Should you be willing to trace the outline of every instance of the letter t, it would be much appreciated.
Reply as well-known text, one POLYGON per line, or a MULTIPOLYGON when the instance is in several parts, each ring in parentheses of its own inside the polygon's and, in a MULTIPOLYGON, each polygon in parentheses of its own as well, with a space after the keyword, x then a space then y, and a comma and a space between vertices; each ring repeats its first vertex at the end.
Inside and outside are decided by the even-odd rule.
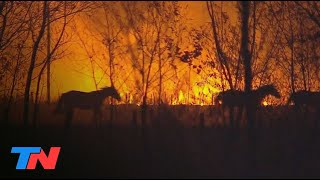
POLYGON ((20 155, 17 164, 16 169, 26 169, 27 165, 29 160, 30 154, 35 153, 40 153, 41 149, 41 147, 12 147, 11 153, 20 153, 20 155))

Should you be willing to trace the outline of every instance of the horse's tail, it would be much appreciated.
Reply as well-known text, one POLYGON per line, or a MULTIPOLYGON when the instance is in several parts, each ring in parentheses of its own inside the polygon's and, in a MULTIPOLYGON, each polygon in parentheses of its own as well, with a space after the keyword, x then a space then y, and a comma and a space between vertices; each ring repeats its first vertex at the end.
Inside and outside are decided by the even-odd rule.
POLYGON ((63 99, 64 99, 62 95, 59 99, 58 103, 55 110, 54 109, 54 114, 63 113, 63 99))

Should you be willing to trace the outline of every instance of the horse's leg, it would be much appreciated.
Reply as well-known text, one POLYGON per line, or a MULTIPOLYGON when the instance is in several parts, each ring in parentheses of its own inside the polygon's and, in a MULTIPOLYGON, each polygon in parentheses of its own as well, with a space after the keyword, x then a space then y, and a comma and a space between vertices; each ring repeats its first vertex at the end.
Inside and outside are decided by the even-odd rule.
POLYGON ((223 126, 223 118, 221 116, 222 112, 221 114, 222 108, 221 110, 222 106, 221 105, 217 105, 214 107, 212 108, 216 108, 214 110, 216 117, 215 123, 217 123, 214 125, 219 126, 221 126, 219 125, 223 126), (221 117, 221 121, 220 119, 221 117))
POLYGON ((101 125, 102 113, 101 108, 96 108, 94 111, 94 116, 96 124, 96 126, 98 129, 101 125))
POLYGON ((102 117, 102 112, 100 108, 97 113, 98 113, 98 126, 101 127, 102 117))
POLYGON ((240 105, 238 111, 238 117, 236 119, 236 123, 237 121, 236 126, 237 127, 241 127, 242 117, 243 111, 243 107, 244 106, 240 105))
POLYGON ((290 126, 295 127, 299 126, 298 125, 298 122, 299 120, 304 118, 304 105, 302 104, 298 104, 294 106, 294 111, 296 115, 293 117, 291 121, 292 121, 292 125, 290 126))
POLYGON ((234 112, 235 106, 229 106, 230 111, 229 114, 230 116, 229 117, 230 127, 233 128, 234 128, 235 123, 234 119, 235 121, 234 116, 234 112))
POLYGON ((320 116, 320 105, 319 105, 317 106, 316 107, 316 113, 315 117, 317 118, 313 118, 314 120, 314 126, 317 130, 318 126, 318 119, 320 116))
POLYGON ((71 127, 71 123, 73 118, 73 110, 74 109, 70 108, 68 110, 67 108, 66 117, 65 124, 65 128, 68 129, 71 127))
POLYGON ((94 120, 96 128, 98 128, 98 110, 96 109, 94 109, 93 122, 94 120))
POLYGON ((257 126, 257 128, 262 128, 263 126, 263 119, 265 118, 260 118, 260 114, 262 114, 263 109, 260 107, 254 106, 254 112, 253 110, 254 116, 254 121, 256 122, 257 126))
POLYGON ((307 124, 309 121, 308 116, 309 110, 308 112, 309 107, 307 104, 303 109, 303 113, 302 111, 304 121, 298 121, 297 123, 297 127, 301 127, 300 128, 307 124))
POLYGON ((225 111, 225 106, 223 103, 222 105, 219 109, 220 114, 222 117, 222 124, 225 128, 226 126, 227 122, 226 124, 225 111))

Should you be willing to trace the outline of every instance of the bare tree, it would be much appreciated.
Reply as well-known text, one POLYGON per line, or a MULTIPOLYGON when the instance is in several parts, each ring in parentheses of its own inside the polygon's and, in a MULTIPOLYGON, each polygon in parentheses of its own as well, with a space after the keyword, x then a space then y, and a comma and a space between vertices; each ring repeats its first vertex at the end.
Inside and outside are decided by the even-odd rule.
MULTIPOLYGON (((122 36, 123 24, 122 24, 118 22, 119 18, 121 18, 119 12, 118 13, 119 3, 115 2, 102 2, 101 4, 102 6, 104 18, 100 21, 96 22, 97 21, 93 21, 98 24, 99 28, 96 29, 101 29, 102 25, 103 29, 100 33, 102 41, 106 49, 107 56, 103 56, 106 58, 109 71, 108 76, 109 74, 109 81, 111 86, 115 86, 115 80, 117 74, 116 70, 119 64, 118 63, 119 57, 122 52, 122 36)), ((110 109, 110 125, 112 125, 114 120, 114 111, 115 107, 114 104, 114 100, 115 99, 111 98, 110 109)))
MULTIPOLYGON (((32 13, 28 14, 29 20, 28 18, 29 27, 28 27, 31 33, 33 42, 32 47, 32 51, 30 63, 27 76, 25 89, 24 100, 24 106, 23 117, 24 125, 26 126, 28 125, 29 111, 29 103, 30 95, 29 95, 31 87, 33 72, 36 67, 39 67, 36 64, 38 57, 37 55, 40 47, 42 48, 41 40, 43 39, 46 28, 49 22, 52 26, 52 23, 64 18, 74 15, 80 12, 84 12, 86 10, 90 8, 91 3, 87 3, 71 2, 66 4, 62 3, 56 3, 57 6, 53 7, 52 10, 48 11, 48 3, 44 2, 42 6, 40 3, 35 3, 33 10, 32 8, 32 13), (36 13, 41 7, 43 14, 36 13), (50 12, 50 21, 48 22, 48 17, 47 17, 50 12), (56 13, 53 17, 51 13, 56 13), (67 11, 63 10, 67 9, 67 11)), ((47 65, 46 61, 52 57, 47 58, 43 61, 39 64, 43 64, 47 65)), ((50 56, 50 52, 49 55, 50 56)))
MULTIPOLYGON (((4 114, 5 124, 8 125, 9 121, 9 114, 10 112, 13 99, 13 94, 16 87, 19 75, 19 71, 20 72, 22 68, 23 58, 23 52, 26 39, 22 42, 22 43, 18 45, 18 49, 17 47, 18 53, 16 57, 15 55, 16 60, 16 64, 14 68, 14 71, 12 75, 12 81, 10 90, 9 97, 6 107, 4 110, 4 114)), ((25 36, 28 37, 29 35, 25 36)))
POLYGON ((17 88, 16 86, 21 77, 23 70, 24 51, 26 47, 25 44, 29 33, 26 29, 27 25, 26 16, 29 13, 32 3, 11 2, 3 1, 0 4, 0 12, 1 16, 0 23, 0 60, 0 81, 3 85, 0 89, 4 94, 6 98, 6 106, 4 109, 4 118, 6 125, 9 121, 9 114, 13 100, 13 96, 14 92, 17 88), (9 86, 7 89, 7 85, 9 86))
POLYGON ((98 84, 99 84, 96 77, 95 67, 95 63, 94 56, 96 55, 94 49, 93 45, 91 46, 91 50, 89 50, 89 47, 88 47, 86 42, 83 39, 79 33, 77 33, 77 35, 80 41, 81 47, 84 49, 87 56, 89 58, 91 70, 92 75, 92 79, 94 83, 95 89, 98 90, 98 84))
MULTIPOLYGON (((312 89, 312 83, 314 87, 316 78, 311 76, 314 74, 318 74, 315 67, 318 67, 317 54, 312 52, 314 50, 313 45, 319 41, 318 34, 319 27, 317 24, 317 19, 313 17, 316 14, 319 3, 301 2, 270 2, 268 5, 270 19, 268 22, 274 23, 272 31, 277 32, 279 41, 275 43, 282 52, 278 54, 278 57, 284 60, 278 61, 279 68, 278 69, 288 77, 291 92, 295 92, 298 89, 303 89, 308 90, 312 89), (314 7, 309 6, 313 3, 314 7)), ((286 87, 281 89, 287 89, 286 87)))
MULTIPOLYGON (((217 26, 217 22, 216 20, 217 18, 215 14, 214 6, 215 6, 214 2, 207 2, 207 6, 208 12, 210 16, 211 21, 211 25, 213 34, 216 52, 216 55, 221 66, 223 75, 227 81, 230 88, 230 89, 234 89, 234 87, 232 79, 232 73, 230 67, 230 57, 228 57, 226 52, 223 49, 221 43, 221 38, 219 38, 217 26)), ((222 10, 220 13, 221 13, 222 16, 222 10)), ((222 9, 222 4, 221 7, 222 9)))
MULTIPOLYGON (((311 20, 320 28, 320 3, 317 1, 308 1, 306 2, 294 2, 297 6, 303 10, 309 18, 311 20)), ((317 34, 314 35, 318 36, 317 34)))
POLYGON ((245 92, 247 95, 248 100, 246 101, 248 102, 246 106, 247 112, 248 123, 248 127, 251 128, 254 126, 254 109, 251 99, 252 83, 252 79, 251 58, 251 53, 249 49, 249 22, 250 6, 250 2, 246 1, 242 1, 240 6, 241 18, 241 46, 240 50, 241 54, 241 58, 243 62, 245 70, 245 92))
MULTIPOLYGON (((147 101, 148 93, 151 84, 150 80, 151 74, 151 70, 156 60, 157 54, 157 48, 160 41, 159 33, 153 33, 157 31, 154 25, 154 16, 157 12, 155 3, 141 3, 141 9, 134 6, 136 2, 131 2, 129 3, 124 3, 123 6, 126 12, 127 12, 126 17, 128 19, 127 23, 129 31, 134 37, 137 42, 135 45, 138 51, 138 58, 134 51, 132 46, 129 46, 129 50, 131 54, 132 58, 133 67, 138 71, 141 77, 141 83, 140 86, 142 98, 141 114, 142 116, 142 125, 144 126, 146 122, 147 101)), ((129 36, 128 38, 130 43, 129 36)), ((140 80, 137 80, 138 83, 140 80)))
MULTIPOLYGON (((28 69, 28 73, 27 75, 25 91, 24 98, 24 105, 23 118, 24 126, 26 126, 28 125, 29 113, 29 107, 30 91, 31 83, 33 72, 35 65, 36 60, 39 46, 41 40, 44 34, 45 30, 46 23, 47 17, 46 18, 47 10, 47 2, 45 1, 43 2, 42 13, 42 17, 41 15, 42 21, 40 27, 40 29, 37 35, 37 37, 33 45, 31 58, 30 61, 30 65, 28 69)), ((29 27, 32 28, 34 27, 29 27)))
MULTIPOLYGON (((43 65, 42 66, 37 79, 37 85, 36 90, 34 107, 33 120, 33 126, 36 127, 38 123, 39 102, 39 95, 41 79, 44 71, 47 67, 47 72, 50 71, 50 66, 47 65, 50 63, 52 63, 52 56, 53 58, 55 54, 58 49, 61 48, 64 43, 62 40, 65 33, 65 31, 67 24, 67 18, 68 18, 66 14, 67 14, 67 4, 68 3, 64 2, 63 3, 64 8, 63 9, 65 16, 63 20, 63 24, 58 36, 58 38, 52 50, 50 50, 50 47, 47 47, 47 57, 42 62, 43 65)), ((47 94, 47 103, 50 102, 50 95, 47 94)), ((48 44, 51 41, 51 35, 48 35, 47 38, 50 38, 47 42, 48 44)), ((50 12, 49 7, 47 10, 48 15, 50 12)), ((47 81, 47 87, 49 82, 50 85, 50 81, 47 81)), ((46 23, 54 23, 49 21, 46 23)), ((51 29, 47 29, 48 32, 51 29)), ((49 75, 50 77, 50 74, 47 74, 47 76, 49 75)), ((56 5, 59 6, 60 6, 60 4, 56 5)))
POLYGON ((28 3, 22 2, 15 2, 1 1, 0 6, 1 21, 0 22, 0 52, 2 52, 9 46, 18 39, 20 35, 25 32, 25 26, 27 25, 26 20, 27 14, 28 14, 33 3, 32 2, 28 3))
POLYGON ((47 64, 46 62, 47 66, 47 104, 49 105, 51 100, 50 87, 50 80, 51 74, 50 76, 51 71, 50 68, 51 70, 50 53, 51 43, 50 26, 51 22, 50 21, 50 3, 48 4, 47 15, 47 64))

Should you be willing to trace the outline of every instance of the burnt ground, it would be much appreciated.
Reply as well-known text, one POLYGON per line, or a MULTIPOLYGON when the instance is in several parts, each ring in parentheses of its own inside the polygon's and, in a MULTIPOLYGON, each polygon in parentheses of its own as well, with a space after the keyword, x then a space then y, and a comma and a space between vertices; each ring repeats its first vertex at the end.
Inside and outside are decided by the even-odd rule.
POLYGON ((163 128, 159 129, 151 128, 142 129, 113 127, 109 128, 104 127, 99 129, 83 127, 73 127, 71 131, 66 132, 61 128, 44 127, 37 129, 28 129, 16 127, 1 129, 1 177, 26 177, 41 178, 45 177, 52 178, 64 177, 77 178, 186 178, 243 177, 249 178, 266 177, 278 177, 282 178, 293 177, 320 177, 320 149, 319 132, 312 129, 299 130, 295 129, 270 129, 264 128, 256 129, 255 138, 248 138, 247 130, 233 130, 222 128, 163 128), (55 170, 43 170, 38 162, 37 170, 15 170, 18 154, 10 154, 11 146, 41 146, 47 154, 50 146, 61 146, 61 150, 55 170))
MULTIPOLYGON (((118 108, 116 112, 114 126, 109 128, 105 122, 100 128, 95 128, 86 111, 76 116, 72 128, 67 131, 62 127, 63 117, 55 116, 41 112, 39 120, 40 122, 37 128, 23 128, 20 123, 12 124, 8 127, 0 126, 0 177, 14 178, 18 177, 33 178, 167 178, 284 178, 320 178, 320 129, 310 126, 303 115, 287 111, 281 111, 277 108, 263 112, 262 115, 272 112, 274 115, 259 116, 265 123, 258 127, 249 135, 245 127, 233 129, 217 124, 219 119, 215 112, 211 113, 195 107, 186 111, 174 110, 160 113, 153 117, 148 115, 150 121, 166 122, 159 126, 133 127, 129 125, 132 119, 131 111, 118 108), (41 146, 47 154, 50 147, 59 145, 61 149, 55 170, 44 170, 38 162, 36 170, 15 170, 19 154, 10 154, 12 146, 41 146), (205 123, 204 127, 198 126, 199 112, 204 112, 205 123), (172 122, 182 117, 182 122, 189 121, 190 126, 172 122), (213 118, 210 124, 209 116, 213 118), (290 114, 284 116, 285 112, 290 114)), ((316 121, 317 117, 307 117, 316 121)))

